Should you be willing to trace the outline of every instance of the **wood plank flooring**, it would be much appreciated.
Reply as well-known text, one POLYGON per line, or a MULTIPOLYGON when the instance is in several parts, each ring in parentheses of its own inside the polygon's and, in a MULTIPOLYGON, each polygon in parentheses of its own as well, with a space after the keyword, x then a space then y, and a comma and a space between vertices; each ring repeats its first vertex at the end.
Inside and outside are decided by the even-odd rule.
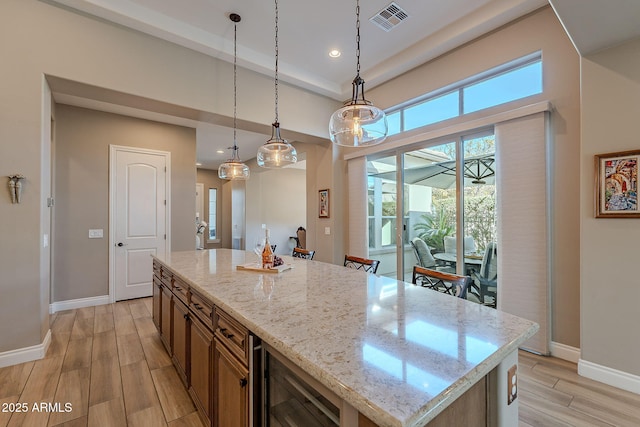
POLYGON ((0 412, 0 427, 37 427, 51 426, 78 427, 82 426, 119 427, 127 426, 158 427, 204 427, 161 342, 151 317, 151 298, 59 312, 51 317, 52 343, 44 359, 0 369, 0 405, 14 403, 27 403, 27 412, 0 412), (56 403, 62 405, 54 410, 33 411, 33 404, 56 403), (71 404, 71 411, 65 411, 65 403, 71 404))
POLYGON ((574 426, 578 427, 597 426, 636 427, 640 426, 640 395, 628 392, 579 376, 576 364, 551 357, 543 357, 519 351, 519 427, 561 427, 574 426))
MULTIPOLYGON (((71 427, 94 426, 203 427, 194 407, 178 376, 161 342, 151 318, 151 298, 61 312, 52 315, 52 341, 45 359, 0 369, 0 407, 6 403, 27 403, 27 412, 0 412, 0 427, 33 427, 58 426, 71 427), (60 412, 33 411, 33 404, 61 403, 60 412), (71 412, 64 412, 64 403, 72 404, 71 412)), ((558 359, 519 352, 519 427, 614 426, 640 427, 640 395, 627 392, 578 376, 575 364, 558 359)))

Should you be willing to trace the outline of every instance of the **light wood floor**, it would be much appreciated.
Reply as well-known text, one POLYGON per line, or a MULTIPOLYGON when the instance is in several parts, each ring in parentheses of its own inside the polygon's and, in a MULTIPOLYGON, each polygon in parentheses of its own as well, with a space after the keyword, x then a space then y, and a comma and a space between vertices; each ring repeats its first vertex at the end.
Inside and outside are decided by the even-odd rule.
MULTIPOLYGON (((0 369, 0 409, 7 403, 28 403, 28 413, 0 412, 0 427, 11 426, 37 427, 42 426, 92 426, 204 427, 163 346, 151 318, 151 298, 95 307, 60 312, 52 316, 52 342, 45 359, 0 369), (72 403, 72 412, 33 412, 33 404, 42 402, 72 403)), ((591 426, 640 426, 640 395, 626 392, 578 376, 575 363, 519 352, 519 395, 520 427, 591 426)))
POLYGON ((601 426, 636 427, 640 426, 640 395, 624 391, 577 375, 577 364, 550 357, 543 357, 520 351, 519 356, 519 413, 520 427, 539 426, 550 427, 563 426, 601 426))
POLYGON ((45 359, 0 369, 0 404, 12 402, 28 403, 28 413, 0 412, 0 427, 11 426, 37 427, 42 426, 63 426, 68 427, 93 426, 204 427, 161 342, 151 317, 151 298, 61 312, 52 316, 52 341, 45 359), (41 402, 59 402, 63 405, 68 402, 72 404, 72 412, 34 412, 32 405, 41 402))

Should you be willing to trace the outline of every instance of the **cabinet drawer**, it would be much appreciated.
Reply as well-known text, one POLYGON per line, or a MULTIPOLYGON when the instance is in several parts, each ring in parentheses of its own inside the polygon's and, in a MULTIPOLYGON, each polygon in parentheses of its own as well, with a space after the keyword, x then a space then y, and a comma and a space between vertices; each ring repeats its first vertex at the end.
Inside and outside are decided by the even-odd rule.
POLYGON ((213 304, 208 301, 203 297, 196 292, 192 290, 191 293, 191 298, 190 309, 209 329, 213 330, 213 304))
POLYGON ((163 266, 161 269, 161 273, 160 277, 164 285, 168 287, 170 290, 172 287, 173 275, 170 270, 163 266))
POLYGON ((189 290, 189 286, 184 282, 180 279, 174 276, 172 290, 175 296, 181 300, 185 305, 189 304, 188 294, 189 290))
POLYGON ((247 366, 248 360, 248 341, 249 331, 237 321, 223 311, 216 307, 215 312, 215 335, 221 343, 222 343, 242 362, 247 366))
POLYGON ((155 259, 153 261, 153 272, 154 276, 160 279, 161 277, 161 265, 159 261, 155 259))

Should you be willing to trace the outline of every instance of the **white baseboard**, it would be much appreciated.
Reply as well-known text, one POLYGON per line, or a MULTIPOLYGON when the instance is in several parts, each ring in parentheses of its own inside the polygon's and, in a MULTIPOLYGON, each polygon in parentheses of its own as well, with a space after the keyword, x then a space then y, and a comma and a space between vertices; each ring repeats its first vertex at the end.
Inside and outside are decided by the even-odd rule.
POLYGON ((59 311, 82 308, 87 307, 108 304, 110 303, 109 295, 102 295, 104 296, 91 297, 71 300, 55 302, 50 304, 49 314, 55 313, 59 311))
POLYGON ((578 374, 585 377, 610 385, 617 388, 640 394, 640 376, 621 371, 580 359, 578 363, 578 374))
POLYGON ((554 342, 551 342, 550 348, 551 354, 554 357, 575 363, 578 363, 580 359, 581 353, 580 349, 563 344, 554 342))
POLYGON ((46 335, 42 343, 37 345, 32 346, 0 353, 0 368, 14 365, 44 358, 51 341, 51 330, 48 330, 46 335))

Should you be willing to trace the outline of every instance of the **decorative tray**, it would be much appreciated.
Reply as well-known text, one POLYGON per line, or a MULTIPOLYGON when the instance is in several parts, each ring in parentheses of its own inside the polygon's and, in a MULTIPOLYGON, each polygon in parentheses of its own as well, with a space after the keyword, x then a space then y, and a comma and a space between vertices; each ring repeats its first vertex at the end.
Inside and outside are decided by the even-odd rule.
POLYGON ((293 268, 293 264, 285 264, 277 266, 272 268, 266 269, 262 268, 261 264, 257 263, 249 263, 245 264, 240 264, 236 266, 237 270, 242 270, 255 271, 265 273, 280 273, 287 270, 293 268))

